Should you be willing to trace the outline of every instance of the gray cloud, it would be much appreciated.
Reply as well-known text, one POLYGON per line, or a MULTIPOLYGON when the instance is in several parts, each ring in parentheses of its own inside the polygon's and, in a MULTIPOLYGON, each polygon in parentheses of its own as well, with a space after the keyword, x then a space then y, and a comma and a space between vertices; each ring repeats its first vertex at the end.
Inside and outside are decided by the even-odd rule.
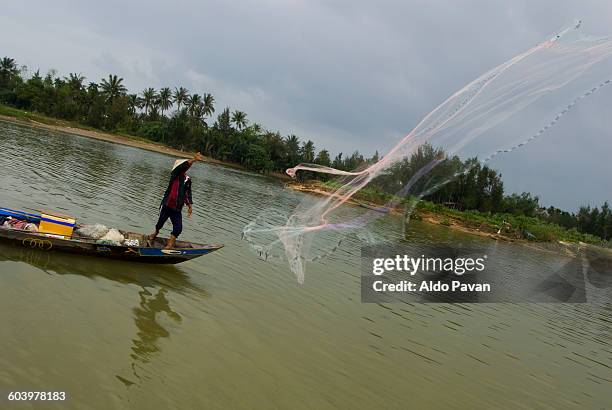
MULTIPOLYGON (((483 72, 536 43, 577 18, 584 19, 587 32, 610 34, 612 9, 607 2, 516 1, 504 3, 481 1, 377 1, 262 1, 90 2, 56 1, 51 3, 39 1, 4 3, 0 23, 0 34, 4 40, 0 54, 9 55, 33 68, 56 68, 62 73, 78 71, 95 81, 111 72, 121 75, 130 89, 137 92, 150 85, 155 87, 183 85, 195 91, 214 93, 220 108, 227 105, 247 111, 250 119, 285 133, 295 133, 335 152, 359 150, 371 154, 375 149, 384 152, 448 95, 483 72)), ((510 190, 539 192, 545 203, 553 203, 572 209, 582 203, 599 202, 610 198, 609 161, 593 161, 601 152, 610 152, 611 144, 605 122, 599 122, 611 95, 568 119, 555 132, 556 141, 568 140, 563 147, 557 146, 552 160, 546 141, 497 162, 510 190), (571 134, 577 128, 592 141, 593 153, 582 144, 582 154, 577 156, 571 134), (593 188, 586 188, 575 176, 592 178, 593 188), (577 186, 560 188, 550 181, 556 178, 577 186)))

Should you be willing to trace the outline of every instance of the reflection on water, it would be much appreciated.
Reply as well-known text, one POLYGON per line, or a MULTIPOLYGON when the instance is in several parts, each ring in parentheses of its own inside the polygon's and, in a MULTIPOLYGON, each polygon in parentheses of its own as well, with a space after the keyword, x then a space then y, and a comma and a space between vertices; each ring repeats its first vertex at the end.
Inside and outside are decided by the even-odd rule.
MULTIPOLYGON (((285 207, 300 200, 303 194, 287 192, 278 181, 201 163, 190 171, 194 193, 194 217, 184 221, 184 239, 202 243, 223 243, 227 246, 216 253, 176 266, 144 265, 0 245, 0 325, 0 385, 3 389, 68 391, 67 408, 223 408, 426 408, 607 408, 612 401, 611 348, 612 306, 609 299, 587 304, 360 304, 360 239, 348 237, 334 254, 318 263, 311 263, 307 283, 299 287, 285 265, 262 262, 240 238, 241 229, 265 207, 285 207)), ((28 153, 20 156, 4 155, 0 163, 0 206, 49 208, 77 216, 80 222, 99 223, 143 233, 152 228, 174 158, 93 140, 0 123, 0 151, 28 153)), ((587 298, 610 291, 610 267, 604 258, 589 254, 587 263, 524 247, 485 241, 482 245, 498 252, 501 266, 519 258, 528 273, 548 263, 568 283, 552 278, 541 285, 554 299, 569 301, 581 296, 572 289, 572 276, 563 275, 563 268, 585 278, 587 298)), ((480 240, 437 226, 413 223, 409 240, 460 245, 480 240)), ((400 237, 401 222, 383 217, 372 226, 376 237, 400 237)), ((342 212, 359 212, 349 207, 342 212)))
POLYGON ((169 332, 156 321, 157 314, 164 312, 177 323, 181 323, 181 316, 170 308, 169 303, 166 297, 167 290, 162 288, 157 290, 155 295, 144 288, 139 292, 140 302, 138 307, 134 308, 135 320, 137 326, 139 330, 138 334, 138 338, 134 340, 134 346, 131 350, 134 352, 133 359, 148 362, 151 355, 159 350, 156 342, 160 338, 168 338, 169 332))
MULTIPOLYGON (((170 335, 169 331, 160 324, 157 320, 159 314, 164 313, 176 323, 181 323, 181 316, 176 312, 172 310, 166 295, 168 291, 163 287, 151 291, 143 287, 138 293, 140 298, 140 304, 133 309, 135 323, 138 329, 136 337, 133 341, 131 357, 133 361, 131 365, 132 372, 134 377, 139 380, 141 378, 138 374, 138 363, 147 364, 159 350, 158 342, 160 338, 168 338, 170 335)), ((138 383, 116 374, 116 378, 128 387, 138 383)))
MULTIPOLYGON (((91 257, 84 257, 80 255, 60 254, 15 246, 0 244, 0 264, 4 261, 19 261, 24 262, 49 274, 70 275, 81 275, 88 278, 101 277, 124 284, 132 284, 139 287, 138 296, 138 304, 133 309, 133 317, 137 330, 136 336, 132 341, 131 368, 136 379, 140 378, 137 373, 136 362, 148 363, 159 349, 157 340, 170 337, 169 330, 158 321, 158 315, 164 313, 175 323, 180 324, 181 320, 181 315, 173 310, 167 297, 169 285, 173 292, 196 291, 203 298, 207 294, 197 286, 190 282, 188 276, 173 265, 163 265, 144 268, 142 264, 128 263, 110 260, 103 263, 92 263, 91 257)), ((117 379, 129 386, 137 383, 117 374, 117 379)))
POLYGON ((71 275, 78 275, 90 278, 102 277, 109 280, 125 284, 132 284, 144 287, 153 287, 163 285, 171 286, 174 291, 182 292, 187 290, 195 291, 204 296, 205 292, 196 285, 190 282, 189 277, 174 265, 145 265, 133 262, 129 262, 101 259, 80 255, 45 251, 12 245, 0 244, 0 262, 7 261, 24 262, 48 274, 71 275))

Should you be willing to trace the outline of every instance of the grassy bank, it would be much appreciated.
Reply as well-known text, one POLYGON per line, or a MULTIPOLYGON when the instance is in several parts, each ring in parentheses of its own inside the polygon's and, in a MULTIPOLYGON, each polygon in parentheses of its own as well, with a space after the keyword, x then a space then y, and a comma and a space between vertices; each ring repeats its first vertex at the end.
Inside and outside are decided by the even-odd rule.
MULTIPOLYGON (((467 210, 467 211, 448 208, 442 205, 426 201, 419 201, 411 216, 412 220, 422 220, 426 222, 441 225, 479 235, 513 241, 517 240, 543 242, 582 242, 602 246, 610 246, 610 243, 594 235, 582 233, 574 229, 567 229, 556 224, 550 223, 534 217, 520 216, 502 213, 496 214, 467 210)), ((392 200, 396 199, 399 205, 393 209, 385 209, 391 213, 403 213, 408 200, 404 198, 398 198, 370 187, 365 187, 354 195, 350 202, 356 205, 377 208, 383 207, 392 200)), ((324 182, 311 181, 303 184, 290 184, 293 189, 324 195, 329 195, 341 185, 332 181, 324 182)))
POLYGON ((91 130, 93 128, 87 127, 82 125, 45 116, 37 113, 20 110, 15 108, 0 104, 0 115, 18 120, 22 122, 31 122, 44 124, 48 125, 59 126, 67 126, 78 127, 91 130))
POLYGON ((415 219, 424 219, 433 214, 437 216, 436 222, 442 225, 450 226, 456 225, 492 236, 513 240, 522 240, 544 242, 582 242, 602 246, 609 246, 609 243, 594 235, 582 233, 575 229, 567 229, 561 226, 544 221, 534 217, 520 216, 508 214, 489 214, 476 211, 464 211, 448 208, 442 205, 424 201, 420 201, 416 208, 415 219))
POLYGON ((120 138, 126 138, 140 142, 144 142, 162 147, 169 147, 163 144, 123 132, 117 130, 113 135, 86 125, 71 121, 63 120, 43 115, 39 113, 26 111, 0 104, 0 117, 4 120, 46 129, 58 129, 70 133, 90 137, 92 132, 102 135, 114 136, 120 138))

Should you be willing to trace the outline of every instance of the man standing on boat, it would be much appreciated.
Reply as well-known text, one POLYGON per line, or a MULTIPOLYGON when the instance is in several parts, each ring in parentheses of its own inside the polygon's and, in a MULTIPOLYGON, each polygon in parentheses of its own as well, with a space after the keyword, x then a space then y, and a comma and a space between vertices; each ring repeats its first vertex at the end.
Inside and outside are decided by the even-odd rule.
POLYGON ((184 159, 175 161, 171 174, 169 183, 164 195, 160 208, 159 218, 155 228, 155 232, 148 237, 149 241, 154 241, 166 221, 170 219, 173 227, 171 235, 167 242, 165 249, 169 249, 173 248, 178 237, 182 231, 182 209, 184 205, 188 205, 188 215, 191 219, 193 201, 192 200, 191 181, 190 177, 185 174, 194 162, 202 160, 201 154, 198 151, 191 160, 184 159))

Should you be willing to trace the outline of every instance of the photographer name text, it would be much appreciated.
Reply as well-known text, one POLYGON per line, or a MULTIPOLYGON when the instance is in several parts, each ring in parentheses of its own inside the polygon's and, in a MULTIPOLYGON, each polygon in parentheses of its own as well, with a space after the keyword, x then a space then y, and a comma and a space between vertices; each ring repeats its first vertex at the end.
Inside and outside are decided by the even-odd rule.
MULTIPOLYGON (((467 273, 476 274, 485 270, 486 255, 479 258, 466 257, 462 258, 446 258, 421 256, 416 258, 405 255, 397 255, 391 258, 376 258, 372 260, 372 275, 380 276, 388 272, 401 272, 413 276, 420 272, 445 272, 454 275, 458 278, 467 273)), ((430 280, 412 281, 408 280, 392 281, 387 278, 372 282, 372 289, 377 292, 491 292, 491 285, 487 283, 467 283, 458 279, 448 281, 430 280)))

